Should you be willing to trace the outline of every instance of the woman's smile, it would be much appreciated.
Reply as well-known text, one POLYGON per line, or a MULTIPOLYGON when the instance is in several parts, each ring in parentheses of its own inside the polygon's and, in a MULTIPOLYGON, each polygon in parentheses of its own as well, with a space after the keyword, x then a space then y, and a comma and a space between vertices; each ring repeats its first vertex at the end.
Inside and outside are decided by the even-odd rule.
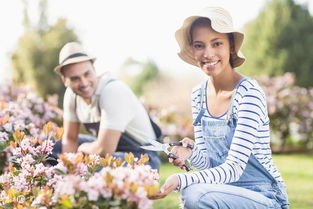
POLYGON ((218 60, 216 61, 202 61, 201 64, 203 69, 212 70, 213 70, 220 61, 218 60))

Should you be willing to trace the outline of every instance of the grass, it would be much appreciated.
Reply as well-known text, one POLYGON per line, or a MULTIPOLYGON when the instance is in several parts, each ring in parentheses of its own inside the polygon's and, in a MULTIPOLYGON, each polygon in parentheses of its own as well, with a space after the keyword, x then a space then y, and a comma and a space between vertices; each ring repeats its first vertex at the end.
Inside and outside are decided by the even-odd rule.
POLYGON ((282 174, 287 186, 287 191, 289 196, 289 200, 291 204, 291 208, 298 209, 313 209, 313 155, 274 155, 274 160, 282 174))
MULTIPOLYGON (((313 155, 273 155, 274 161, 281 172, 287 187, 289 198, 291 204, 290 209, 313 209, 313 155)), ((172 193, 164 199, 154 201, 154 209, 175 209, 179 208, 179 197, 180 193, 172 193)), ((161 183, 162 184, 168 176, 174 173, 183 172, 179 169, 167 163, 164 163, 161 167, 160 171, 161 183)))

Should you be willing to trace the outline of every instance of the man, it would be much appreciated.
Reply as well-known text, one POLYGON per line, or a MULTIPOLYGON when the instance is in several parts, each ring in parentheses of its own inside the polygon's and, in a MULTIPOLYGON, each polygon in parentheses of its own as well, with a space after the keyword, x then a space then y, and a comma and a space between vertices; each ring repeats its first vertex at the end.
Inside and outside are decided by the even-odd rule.
POLYGON ((98 154, 104 156, 107 154, 111 154, 117 157, 123 157, 125 152, 132 152, 138 157, 142 154, 147 153, 150 159, 149 163, 152 168, 158 169, 160 164, 158 153, 146 151, 140 148, 140 145, 149 143, 149 140, 155 140, 161 135, 160 129, 150 118, 144 107, 137 98, 128 86, 122 82, 105 76, 97 77, 93 64, 96 58, 89 56, 80 44, 75 42, 68 42, 61 50, 59 56, 59 64, 54 70, 61 78, 64 84, 67 88, 64 96, 63 107, 64 111, 63 122, 64 133, 62 142, 56 145, 54 151, 54 155, 60 152, 62 147, 62 152, 82 152, 88 154, 98 154), (90 137, 79 134, 81 124, 85 125, 87 131, 97 138, 90 137))

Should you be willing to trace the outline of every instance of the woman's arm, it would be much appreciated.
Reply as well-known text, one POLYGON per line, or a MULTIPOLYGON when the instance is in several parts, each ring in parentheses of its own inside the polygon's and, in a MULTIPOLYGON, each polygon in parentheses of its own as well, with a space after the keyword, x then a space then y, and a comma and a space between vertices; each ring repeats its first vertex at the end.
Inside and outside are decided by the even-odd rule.
POLYGON ((256 142, 258 135, 259 126, 263 123, 267 113, 266 108, 266 102, 261 90, 257 91, 253 89, 261 88, 248 81, 239 88, 239 94, 235 94, 239 102, 237 116, 237 125, 228 154, 225 162, 217 167, 205 169, 197 172, 182 174, 178 174, 180 184, 179 189, 183 189, 191 184, 200 183, 210 183, 221 184, 234 182, 238 180, 242 174, 245 168, 256 142))

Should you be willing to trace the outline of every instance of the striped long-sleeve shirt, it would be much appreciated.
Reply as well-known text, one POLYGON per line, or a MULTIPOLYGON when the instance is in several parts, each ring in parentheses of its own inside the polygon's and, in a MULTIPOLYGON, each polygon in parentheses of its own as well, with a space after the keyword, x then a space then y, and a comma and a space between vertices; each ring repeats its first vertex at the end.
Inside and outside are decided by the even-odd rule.
MULTIPOLYGON (((270 137, 269 120, 267 110, 265 95, 263 91, 256 81, 251 79, 241 82, 235 95, 234 94, 233 110, 237 119, 237 124, 228 154, 225 162, 218 166, 211 167, 204 141, 201 125, 194 126, 195 140, 195 147, 192 155, 189 159, 194 167, 200 170, 195 172, 178 174, 180 185, 178 190, 183 189, 192 184, 201 183, 223 184, 235 182, 240 178, 245 168, 251 153, 277 181, 282 181, 281 175, 274 164, 272 159, 272 155, 270 145, 270 137)), ((194 121, 200 110, 200 94, 201 84, 193 89, 192 98, 192 110, 194 121)), ((204 118, 211 121, 225 119, 227 114, 219 117, 213 117, 208 111, 206 103, 206 94, 203 94, 203 108, 205 109, 204 118)))

